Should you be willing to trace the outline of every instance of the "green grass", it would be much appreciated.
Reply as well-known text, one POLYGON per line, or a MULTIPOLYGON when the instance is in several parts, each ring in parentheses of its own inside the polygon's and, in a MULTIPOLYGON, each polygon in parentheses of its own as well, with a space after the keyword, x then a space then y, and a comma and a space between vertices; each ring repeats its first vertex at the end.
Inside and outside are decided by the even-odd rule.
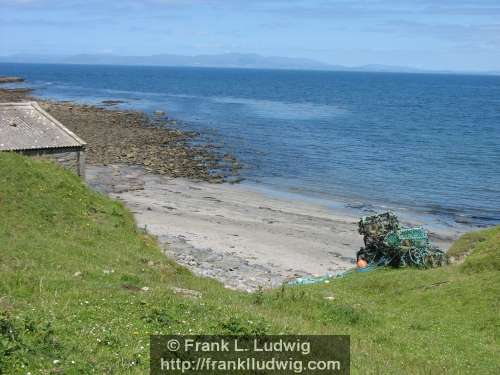
POLYGON ((355 273, 327 284, 305 287, 288 287, 256 294, 230 292, 213 280, 196 277, 164 256, 154 240, 137 229, 130 214, 121 204, 87 189, 77 177, 47 162, 37 161, 10 154, 0 154, 0 374, 57 373, 139 374, 148 373, 148 335, 154 333, 195 334, 199 333, 256 334, 266 333, 351 334, 352 368, 354 374, 500 374, 500 227, 464 236, 450 249, 457 255, 464 252, 471 253, 462 264, 428 270, 402 269, 355 273), (173 286, 199 291, 202 298, 173 293, 173 286))

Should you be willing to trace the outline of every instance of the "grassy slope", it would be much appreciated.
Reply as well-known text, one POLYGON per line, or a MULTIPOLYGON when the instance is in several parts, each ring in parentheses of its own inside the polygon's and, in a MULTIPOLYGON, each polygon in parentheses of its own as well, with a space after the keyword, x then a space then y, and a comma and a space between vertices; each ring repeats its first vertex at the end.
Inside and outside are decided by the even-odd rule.
POLYGON ((130 213, 120 204, 88 190, 77 177, 46 162, 37 162, 14 155, 0 153, 0 373, 48 373, 62 369, 67 373, 146 373, 148 368, 148 333, 286 333, 351 334, 353 373, 418 374, 500 373, 500 226, 480 233, 480 237, 461 239, 452 250, 457 254, 472 248, 473 253, 463 264, 435 270, 382 270, 369 273, 357 273, 324 285, 288 288, 252 295, 227 291, 215 281, 196 277, 164 257, 155 242, 136 229, 130 213), (172 292, 174 286, 200 291, 203 298, 195 299, 172 292))

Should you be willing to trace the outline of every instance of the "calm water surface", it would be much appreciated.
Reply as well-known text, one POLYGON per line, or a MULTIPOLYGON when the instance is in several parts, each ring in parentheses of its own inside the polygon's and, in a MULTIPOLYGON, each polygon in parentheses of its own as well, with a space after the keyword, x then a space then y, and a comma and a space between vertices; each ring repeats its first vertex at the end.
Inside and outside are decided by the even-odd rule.
POLYGON ((56 65, 16 64, 0 64, 0 75, 20 75, 26 77, 29 85, 37 88, 36 94, 45 97, 94 103, 107 99, 123 99, 129 102, 121 107, 149 111, 164 110, 180 121, 179 127, 198 130, 238 156, 245 166, 242 174, 255 186, 275 192, 291 193, 305 199, 319 199, 334 206, 339 204, 368 212, 387 207, 429 215, 445 223, 463 222, 478 225, 500 224, 500 77, 488 76, 399 74, 186 68, 56 65))

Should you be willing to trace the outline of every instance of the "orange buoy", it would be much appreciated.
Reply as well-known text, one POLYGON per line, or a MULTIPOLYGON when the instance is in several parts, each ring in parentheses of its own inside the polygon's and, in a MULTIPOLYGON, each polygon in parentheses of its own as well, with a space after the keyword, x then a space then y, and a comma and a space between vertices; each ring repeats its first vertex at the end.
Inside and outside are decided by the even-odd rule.
POLYGON ((366 268, 368 265, 367 261, 363 259, 359 258, 361 259, 358 259, 356 265, 357 263, 358 268, 366 268))

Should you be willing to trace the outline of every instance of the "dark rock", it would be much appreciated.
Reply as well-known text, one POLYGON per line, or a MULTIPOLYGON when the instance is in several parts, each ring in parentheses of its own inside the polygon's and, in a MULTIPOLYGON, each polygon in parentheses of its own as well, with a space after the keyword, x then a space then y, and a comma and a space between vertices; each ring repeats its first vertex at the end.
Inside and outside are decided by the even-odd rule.
POLYGON ((107 106, 112 106, 124 103, 126 103, 125 101, 119 100, 104 100, 100 102, 107 106))
POLYGON ((24 78, 20 77, 18 77, 0 76, 0 84, 9 83, 15 83, 24 82, 25 80, 24 78))

